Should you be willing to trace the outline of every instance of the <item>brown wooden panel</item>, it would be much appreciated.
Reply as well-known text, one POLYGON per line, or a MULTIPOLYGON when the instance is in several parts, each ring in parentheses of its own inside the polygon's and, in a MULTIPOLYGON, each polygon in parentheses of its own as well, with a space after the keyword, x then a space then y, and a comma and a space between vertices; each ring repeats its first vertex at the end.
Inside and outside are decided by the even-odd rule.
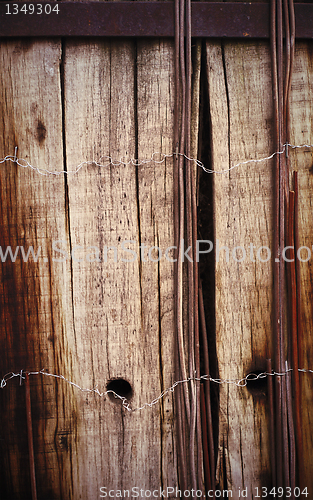
MULTIPOLYGON (((60 374, 85 388, 98 387, 102 393, 110 380, 124 378, 132 387, 131 405, 135 407, 151 401, 173 382, 173 265, 164 256, 165 249, 173 243, 172 164, 170 160, 161 165, 151 163, 142 167, 118 165, 107 167, 85 166, 75 175, 45 176, 9 163, 1 167, 3 244, 43 245, 44 253, 38 264, 3 264, 2 317, 1 343, 6 355, 1 364, 1 374, 22 369, 39 370, 44 367, 51 373, 60 374), (127 240, 134 242, 126 245, 140 255, 139 244, 146 244, 145 261, 122 262, 131 257, 120 246, 127 240), (148 248, 155 245, 161 248, 163 256, 159 263, 148 261, 148 248), (58 246, 70 256, 63 262, 53 262, 51 257, 63 259, 63 254, 52 252, 52 242, 59 239, 58 246), (101 249, 102 262, 89 262, 97 257, 91 246, 101 249), (105 247, 117 247, 117 263, 110 249, 105 263, 105 247)), ((14 145, 19 145, 18 156, 44 168, 73 170, 82 161, 110 155, 114 158, 146 158, 156 151, 171 152, 173 112, 173 43, 164 42, 136 48, 134 42, 69 42, 62 44, 48 41, 30 44, 9 42, 2 47, 2 97, 4 122, 2 156, 14 152, 14 145)), ((131 414, 122 408, 119 401, 83 393, 63 381, 40 376, 31 376, 38 498, 94 498, 100 494, 100 487, 118 490, 135 486, 152 490, 177 484, 172 393, 155 406, 131 414)), ((24 410, 24 389, 15 378, 1 393, 4 410, 3 437, 3 467, 7 472, 2 486, 8 498, 24 498, 30 491, 28 468, 22 465, 28 458, 24 410)))
MULTIPOLYGON (((216 262, 216 336, 219 378, 225 379, 239 379, 256 370, 266 371, 266 359, 271 353, 272 309, 272 285, 271 262, 262 263, 256 258, 257 249, 263 246, 272 247, 272 166, 270 162, 244 165, 222 175, 214 174, 214 226, 216 262), (226 250, 221 250, 218 261, 217 240, 219 247, 227 246, 229 250, 229 262, 226 257, 226 250), (240 246, 244 248, 247 257, 241 262, 236 262, 244 256, 242 249, 234 250, 240 246), (250 255, 250 244, 254 244, 252 259, 250 255)), ((207 44, 207 65, 209 84, 210 117, 212 125, 212 167, 219 171, 229 168, 241 160, 265 157, 272 152, 272 112, 270 58, 268 46, 263 43, 248 43, 207 44)), ((270 486, 268 412, 266 397, 262 389, 250 394, 247 388, 240 388, 234 385, 223 384, 220 388, 219 427, 219 446, 217 480, 221 489, 225 483, 233 492, 233 498, 239 498, 239 488, 248 488, 248 497, 255 493, 254 487, 270 486)))
MULTIPOLYGON (((312 144, 312 102, 313 68, 312 49, 311 44, 299 42, 296 46, 295 63, 291 91, 291 143, 295 145, 306 144, 312 144)), ((295 150, 289 150, 291 159, 291 168, 298 171, 299 185, 299 228, 300 246, 306 246, 313 252, 312 243, 313 239, 312 206, 313 201, 312 196, 312 148, 304 148, 295 150)), ((313 358, 312 333, 313 312, 312 307, 312 258, 307 262, 300 262, 301 276, 301 312, 302 322, 301 355, 304 366, 298 367, 312 369, 313 358)), ((311 498, 313 490, 313 479, 312 475, 313 461, 312 453, 313 439, 311 428, 312 412, 312 395, 313 381, 312 374, 300 374, 300 381, 302 385, 301 413, 302 417, 304 455, 303 459, 304 469, 304 484, 308 489, 311 498)), ((302 259, 307 259, 307 252, 304 248, 300 255, 302 259)))
MULTIPOLYGON (((36 264, 32 258, 24 263, 20 250, 15 262, 1 262, 1 375, 11 371, 48 369, 51 373, 63 373, 69 361, 67 354, 73 332, 71 308, 67 302, 70 295, 70 263, 56 264, 52 260, 55 256, 52 245, 54 240, 63 239, 66 251, 69 247, 69 239, 67 230, 64 176, 54 177, 45 177, 30 169, 24 169, 9 162, 1 164, 1 246, 4 251, 10 245, 14 253, 16 246, 23 246, 27 254, 30 245, 39 256, 36 264)), ((63 169, 62 124, 62 114, 59 65, 61 54, 61 45, 57 42, 9 42, 1 45, 1 158, 8 154, 14 154, 14 148, 18 146, 17 157, 26 159, 41 168, 63 169)), ((69 386, 61 385, 57 388, 54 380, 37 376, 30 379, 31 388, 35 454, 38 494, 52 499, 61 498, 60 485, 63 481, 63 494, 70 498, 72 489, 71 461, 74 450, 71 445, 76 432, 77 400, 69 386)), ((2 406, 1 442, 3 449, 2 458, 1 491, 4 498, 26 498, 29 491, 28 457, 25 404, 25 388, 14 378, 0 394, 2 406)))
MULTIPOLYGON (((147 274, 144 278, 139 259, 129 263, 121 260, 133 257, 122 250, 123 241, 133 241, 125 246, 139 253, 140 235, 148 230, 146 221, 142 220, 138 208, 141 199, 137 184, 137 167, 130 165, 104 168, 88 168, 68 180, 70 229, 72 245, 93 246, 100 248, 116 246, 118 262, 114 262, 113 250, 108 251, 108 262, 73 263, 73 292, 75 331, 77 335, 75 373, 88 386, 98 383, 105 387, 110 379, 121 378, 129 381, 133 390, 132 405, 136 406, 153 399, 155 394, 160 392, 159 328, 156 319, 150 325, 144 318, 144 302, 148 301, 151 309, 158 286, 154 273, 155 266, 146 263, 147 274), (147 296, 143 296, 145 283, 149 283, 147 296), (157 289, 152 289, 152 279, 157 289)), ((82 155, 99 157, 108 154, 114 159, 136 157, 135 46, 132 42, 115 42, 111 44, 87 44, 81 43, 67 43, 65 55, 65 121, 67 162, 77 164, 82 155)), ((79 445, 82 452, 78 455, 77 474, 74 497, 84 496, 90 498, 96 494, 101 486, 114 489, 125 489, 132 485, 147 488, 157 487, 160 475, 161 453, 160 416, 158 407, 135 413, 125 412, 118 401, 92 399, 81 406, 81 417, 79 423, 79 445)), ((81 249, 80 259, 85 254, 81 249)))
MULTIPOLYGON (((216 331, 219 378, 239 379, 251 372, 266 371, 266 358, 272 356, 273 252, 272 242, 273 186, 272 161, 264 161, 240 166, 222 175, 215 174, 213 179, 215 244, 229 247, 229 262, 226 261, 226 250, 222 250, 215 264, 216 280, 216 331), (272 258, 264 264, 257 259, 257 250, 265 245, 272 251, 272 258), (236 262, 232 253, 236 246, 243 246, 247 257, 241 262, 236 262)), ((227 169, 241 161, 265 157, 273 153, 272 130, 272 99, 270 57, 268 44, 246 42, 245 44, 235 43, 207 43, 208 88, 212 137, 212 168, 219 170, 227 169)), ((219 449, 217 479, 220 486, 226 483, 233 492, 233 497, 238 498, 238 488, 248 488, 248 496, 256 493, 255 487, 271 486, 269 426, 269 412, 266 387, 261 385, 251 390, 225 384, 220 387, 219 425, 219 449)), ((312 67, 310 46, 298 43, 292 86, 291 101, 292 144, 312 143, 310 108, 311 71, 312 67)), ((299 169, 300 189, 300 243, 310 248, 310 215, 311 202, 310 187, 311 149, 291 150, 291 169, 299 169)), ((301 410, 303 415, 305 483, 311 496, 312 480, 310 476, 312 447, 310 425, 312 378, 310 374, 300 374, 303 389, 301 410)), ((311 350, 310 325, 312 321, 310 262, 301 264, 303 338, 304 368, 310 368, 312 356, 311 350)), ((242 250, 238 250, 237 259, 242 257, 242 250)), ((266 258, 265 252, 260 257, 266 258)))
MULTIPOLYGON (((151 254, 154 259, 161 257, 159 262, 151 262, 145 255, 146 262, 141 263, 142 318, 144 330, 149 339, 151 368, 146 368, 149 375, 146 382, 148 391, 146 396, 151 397, 158 380, 158 391, 162 391, 174 383, 174 264, 168 261, 165 255, 166 249, 174 245, 173 190, 173 158, 168 158, 165 163, 143 165, 138 168, 138 214, 140 222, 140 242, 150 248, 154 246, 161 248, 162 255, 155 252, 151 254), (152 368, 158 358, 160 364, 157 372, 152 368)), ((153 152, 168 153, 173 151, 174 70, 174 44, 170 42, 140 41, 137 46, 137 80, 138 158, 149 158, 153 152)), ((161 474, 163 487, 177 485, 177 461, 174 435, 175 420, 172 393, 161 402, 160 422, 162 453, 161 474)), ((173 259, 173 251, 168 254, 173 259)))

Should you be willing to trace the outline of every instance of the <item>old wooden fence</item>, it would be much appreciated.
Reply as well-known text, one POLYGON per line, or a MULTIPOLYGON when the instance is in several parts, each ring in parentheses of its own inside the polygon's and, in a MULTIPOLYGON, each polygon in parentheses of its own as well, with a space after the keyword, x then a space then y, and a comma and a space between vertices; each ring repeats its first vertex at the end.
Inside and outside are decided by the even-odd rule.
MULTIPOLYGON (((36 482, 38 500, 90 500, 123 490, 151 492, 169 489, 168 498, 180 497, 174 489, 180 487, 177 436, 177 410, 171 390, 153 405, 131 412, 113 395, 98 396, 110 388, 128 400, 132 409, 151 402, 175 382, 175 271, 172 247, 175 243, 173 171, 176 163, 173 135, 175 99, 175 47, 173 38, 20 38, 14 27, 13 3, 8 4, 13 13, 1 19, 11 24, 14 37, 0 39, 0 159, 0 182, 0 243, 2 249, 0 307, 0 375, 2 379, 0 442, 0 499, 32 499, 25 393, 25 372, 43 372, 64 377, 69 381, 40 373, 29 375, 36 482), (73 171, 80 165, 78 173, 55 175, 46 172, 73 171), (32 245, 35 256, 26 257, 32 245), (139 163, 127 163, 130 158, 139 159, 139 163)), ((208 173, 193 163, 198 179, 198 239, 213 241, 215 251, 200 258, 212 378, 236 380, 267 371, 266 359, 273 357, 274 288, 273 281, 275 182, 274 159, 242 164, 222 175, 208 173), (273 249, 269 260, 266 248, 273 249)), ((200 159, 208 169, 221 171, 248 160, 267 158, 275 151, 270 40, 193 38, 191 157, 200 159)), ((266 377, 244 385, 210 382, 214 434, 216 491, 231 490, 234 499, 246 488, 249 500, 262 495, 261 487, 272 488, 269 393, 266 377)), ((290 144, 309 147, 289 148, 291 187, 294 169, 299 174, 299 243, 313 251, 313 222, 312 215, 313 69, 312 42, 299 39, 296 43, 290 98, 290 144)), ((302 328, 300 368, 313 369, 312 261, 306 249, 301 249, 301 310, 302 328)), ((313 499, 312 373, 300 371, 303 445, 301 491, 306 488, 313 499)))

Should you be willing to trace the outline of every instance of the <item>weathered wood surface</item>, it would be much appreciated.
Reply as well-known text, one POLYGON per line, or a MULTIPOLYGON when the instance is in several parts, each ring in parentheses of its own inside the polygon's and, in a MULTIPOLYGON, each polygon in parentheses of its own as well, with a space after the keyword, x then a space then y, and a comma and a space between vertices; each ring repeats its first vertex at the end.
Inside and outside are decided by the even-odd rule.
MULTIPOLYGON (((44 367, 51 373, 60 374, 86 388, 98 387, 103 392, 109 380, 119 378, 127 380, 133 389, 132 408, 151 401, 173 382, 173 318, 173 266, 164 256, 165 249, 173 244, 173 215, 172 162, 169 158, 166 163, 137 166, 84 167, 75 176, 43 177, 32 171, 7 164, 1 165, 1 246, 30 245, 44 249, 37 263, 22 263, 19 256, 15 264, 2 264, 1 323, 1 373, 23 369, 37 370, 44 367), (140 254, 139 245, 145 244, 144 261, 122 262, 122 258, 129 260, 133 256, 123 251, 121 245, 126 239, 134 242, 124 245, 140 254), (158 246, 164 251, 160 262, 150 262, 147 248, 158 246), (57 246, 83 262, 77 262, 52 249, 52 241, 60 240, 57 246), (105 263, 105 246, 117 247, 117 263, 112 250, 108 250, 105 263), (96 250, 88 247, 100 248, 102 262, 88 262, 97 258, 96 250), (52 263, 52 257, 66 261, 52 263)), ((1 157, 13 152, 18 144, 18 155, 38 166, 54 170, 71 169, 82 161, 109 155, 113 158, 148 158, 155 151, 172 152, 173 96, 173 43, 168 41, 144 44, 124 41, 87 43, 75 41, 65 43, 46 41, 30 43, 10 42, 1 46, 1 78, 2 108, 1 157)), ((38 375, 31 378, 37 483, 39 498, 56 499, 97 498, 100 486, 115 490, 136 487, 152 490, 177 484, 172 393, 159 404, 134 413, 123 411, 118 401, 83 393, 63 382, 38 375)), ((29 491, 27 442, 24 409, 24 390, 15 378, 1 393, 2 409, 1 442, 3 446, 1 488, 6 500, 24 498, 29 491)))
MULTIPOLYGON (((7 246, 11 246, 14 254, 17 245, 24 246, 26 252, 32 245, 36 254, 41 245, 38 261, 24 262, 20 254, 12 264, 9 258, 1 266, 1 374, 22 369, 37 370, 44 368, 57 373, 62 372, 68 356, 68 340, 71 327, 71 312, 68 306, 70 285, 70 269, 69 262, 57 267, 51 261, 51 241, 60 239, 65 240, 68 247, 68 233, 66 229, 65 188, 63 176, 51 179, 9 163, 1 164, 1 246, 4 252, 7 246)), ((63 167, 62 140, 62 111, 59 66, 61 55, 61 48, 59 42, 10 42, 1 44, 1 159, 7 154, 14 154, 14 148, 18 145, 18 156, 31 161, 37 166, 49 166, 53 169, 63 167)), ((52 379, 31 379, 36 460, 39 493, 44 489, 46 498, 69 497, 72 485, 68 461, 60 458, 71 455, 71 435, 75 432, 76 400, 68 386, 60 386, 57 393, 52 379), (61 497, 60 482, 66 479, 61 497)), ((1 463, 1 494, 3 498, 26 498, 29 493, 28 452, 27 443, 25 401, 25 389, 14 382, 1 392, 1 463)))
MULTIPOLYGON (((216 254, 216 336, 219 377, 223 379, 239 379, 254 371, 266 371, 266 357, 272 357, 273 261, 261 262, 257 257, 258 248, 266 246, 273 251, 273 166, 271 161, 241 166, 223 175, 215 174, 213 182, 214 216, 214 235, 220 247, 229 247, 229 262, 226 261, 226 249, 220 250, 219 261, 216 254), (246 259, 236 262, 244 256, 241 249, 233 250, 240 245, 246 250, 246 259)), ((263 42, 230 43, 208 42, 206 46, 212 153, 212 168, 219 171, 230 167, 240 161, 265 157, 273 152, 271 71, 269 45, 263 42)), ((239 489, 247 488, 249 498, 256 494, 254 487, 271 486, 270 462, 269 411, 264 385, 250 393, 248 389, 225 384, 220 386, 218 457, 217 481, 221 488, 225 483, 233 492, 233 498, 239 498, 239 489)), ((291 116, 292 128, 291 141, 295 144, 312 143, 310 112, 310 91, 312 83, 312 67, 309 45, 298 45, 292 88, 291 116)), ((312 154, 299 150, 293 152, 291 165, 300 171, 300 242, 310 247, 312 228, 310 213, 311 201, 310 187, 312 154)), ((302 312, 305 335, 303 350, 305 354, 305 368, 310 368, 312 357, 311 326, 312 322, 311 293, 311 263, 302 264, 302 312)), ((312 495, 313 487, 309 471, 312 467, 312 436, 310 430, 310 417, 311 405, 309 399, 312 383, 310 375, 303 376, 303 426, 305 438, 305 484, 312 495)), ((267 259, 267 254, 264 249, 258 258, 267 259)))
MULTIPOLYGON (((229 262, 227 262, 225 249, 220 251, 219 260, 216 264, 216 330, 219 377, 223 379, 240 379, 255 369, 266 371, 265 359, 270 354, 271 340, 271 329, 272 287, 271 264, 257 262, 255 249, 254 256, 255 263, 250 261, 250 242, 258 248, 264 244, 272 248, 271 166, 268 162, 238 168, 226 174, 214 176, 214 211, 215 237, 220 247, 225 246, 229 247, 229 262), (232 254, 234 247, 242 246, 248 255, 241 263, 234 260, 243 258, 243 252, 239 249, 232 254)), ((207 61, 211 120, 212 124, 212 160, 214 169, 220 171, 228 168, 242 159, 265 156, 272 150, 271 137, 271 83, 270 60, 267 45, 252 43, 243 44, 207 44, 207 61)), ((219 436, 218 481, 221 486, 225 480, 237 499, 239 488, 248 487, 248 496, 255 492, 252 487, 269 484, 269 441, 265 399, 261 392, 254 397, 247 390, 231 385, 225 384, 220 387, 220 421, 219 436), (226 466, 226 478, 222 477, 226 466)))
MULTIPOLYGON (((84 166, 77 175, 45 176, 9 163, 0 165, 1 248, 32 245, 36 253, 41 245, 38 262, 24 262, 19 253, 15 263, 1 263, 1 280, 1 374, 22 369, 37 370, 45 367, 50 373, 61 374, 83 387, 95 387, 104 392, 108 381, 119 377, 128 381, 133 389, 132 407, 151 401, 173 382, 174 360, 173 265, 164 258, 165 249, 174 244, 173 213, 172 159, 167 159, 165 163, 106 167, 84 166), (122 262, 132 256, 121 249, 124 240, 134 241, 126 246, 140 254, 139 245, 145 245, 144 261, 122 262), (164 254, 159 262, 149 262, 148 247, 159 246, 164 254), (58 247, 82 262, 69 258, 61 262, 51 260, 65 256, 51 247, 59 239, 58 247), (105 247, 117 248, 117 263, 112 249, 107 252, 107 261, 98 262, 95 247, 100 249, 105 260, 105 247)), ((167 41, 64 42, 47 40, 31 42, 2 42, 0 50, 1 133, 0 158, 13 153, 18 145, 18 156, 40 167, 54 170, 71 169, 83 160, 98 159, 102 156, 147 159, 154 151, 171 152, 173 127, 173 42, 167 41)), ((38 375, 31 378, 38 497, 48 499, 98 498, 100 486, 118 490, 135 486, 148 490, 177 485, 177 464, 172 395, 166 396, 159 405, 133 413, 122 410, 120 402, 84 393, 62 381, 38 375)), ((272 162, 240 166, 229 173, 212 177, 215 238, 230 249, 229 264, 222 249, 216 267, 216 335, 219 378, 241 378, 254 370, 266 371, 265 359, 272 354, 272 262, 258 262, 256 254, 260 246, 272 247, 273 181, 272 162), (237 245, 247 250, 243 262, 235 262, 232 252, 237 245)), ((210 42, 206 44, 208 96, 210 127, 203 135, 211 145, 212 168, 222 170, 241 160, 264 157, 273 152, 271 76, 269 46, 264 42, 210 42)), ((225 384, 220 386, 217 485, 222 489, 227 484, 237 499, 239 488, 246 487, 251 498, 255 487, 270 486, 268 407, 264 386, 251 393, 247 389, 225 384)), ((2 422, 0 433, 1 459, 0 490, 4 500, 30 497, 24 387, 14 378, 0 394, 2 422)), ((310 44, 298 44, 292 87, 292 143, 312 143, 310 94, 313 68, 310 44)), ((311 248, 311 152, 303 150, 291 151, 292 165, 299 170, 300 192, 300 243, 311 248)), ((312 368, 312 261, 301 264, 304 368, 312 368)), ((312 375, 301 374, 303 385, 302 409, 304 436, 305 484, 312 493, 312 435, 310 431, 312 375)), ((193 113, 193 155, 197 157, 197 119, 193 113)), ((198 79, 200 67, 193 67, 198 79)), ((243 257, 240 249, 234 256, 243 257)), ((199 106, 194 93, 194 106, 199 106)))
MULTIPOLYGON (((297 43, 296 47, 295 62, 291 91, 291 143, 296 145, 313 143, 313 127, 311 118, 313 109, 312 97, 313 79, 312 43, 297 43)), ((299 228, 300 246, 306 246, 313 252, 312 194, 313 190, 312 165, 312 148, 296 149, 289 152, 293 169, 298 171, 299 187, 299 228)), ((312 307, 313 285, 313 265, 311 256, 310 261, 300 263, 301 273, 301 290, 302 340, 302 352, 303 364, 300 368, 312 369, 313 355, 313 311, 312 307)), ((313 381, 312 374, 300 374, 302 386, 301 406, 304 454, 303 460, 304 470, 304 486, 308 486, 309 498, 313 498, 313 478, 312 474, 313 463, 312 402, 313 381)), ((304 249, 301 253, 301 258, 305 260, 308 254, 304 249)))
MULTIPOLYGON (((83 360, 81 365, 76 364, 84 383, 121 377, 129 382, 133 389, 132 405, 137 406, 150 401, 163 390, 165 384, 172 384, 173 291, 172 267, 163 257, 159 263, 150 261, 146 248, 143 263, 138 259, 130 263, 120 261, 133 257, 122 250, 122 241, 133 241, 125 245, 140 254, 139 246, 167 248, 172 242, 172 167, 169 163, 160 165, 150 164, 139 167, 131 165, 101 169, 97 175, 93 169, 84 170, 81 175, 69 179, 69 218, 73 244, 117 247, 117 260, 115 264, 112 250, 108 252, 108 263, 77 264, 73 269, 74 304, 78 357, 83 360)), ((163 44, 137 48, 137 76, 135 80, 135 47, 133 43, 115 42, 109 45, 68 44, 65 55, 65 130, 72 130, 66 137, 68 162, 77 163, 82 154, 92 145, 96 145, 94 153, 96 159, 106 152, 113 158, 149 158, 154 150, 169 150, 171 138, 173 105, 168 89, 172 78, 171 62, 173 47, 163 44), (77 136, 81 138, 81 151, 77 151, 77 136), (86 75, 82 86, 80 76, 82 72, 86 75), (138 129, 138 145, 136 141, 136 120, 138 129)), ((116 402, 104 404, 98 400, 93 407, 86 407, 86 416, 81 420, 80 434, 85 452, 79 464, 85 478, 80 490, 90 497, 97 491, 93 483, 117 489, 137 485, 146 489, 158 488, 163 481, 175 479, 175 462, 173 443, 167 436, 173 432, 172 406, 170 397, 162 405, 134 413, 125 413, 116 402), (99 431, 105 441, 99 446, 99 431), (162 470, 163 464, 163 453, 166 460, 166 470, 162 470)))

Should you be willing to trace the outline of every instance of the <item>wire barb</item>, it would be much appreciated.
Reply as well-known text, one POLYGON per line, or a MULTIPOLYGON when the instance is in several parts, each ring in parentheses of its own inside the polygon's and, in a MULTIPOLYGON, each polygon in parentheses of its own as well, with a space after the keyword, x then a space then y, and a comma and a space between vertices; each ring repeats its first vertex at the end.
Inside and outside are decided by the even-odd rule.
MULTIPOLYGON (((173 385, 162 391, 160 395, 156 397, 150 402, 147 402, 140 406, 133 409, 126 397, 120 395, 112 390, 100 392, 97 386, 91 389, 82 387, 76 383, 68 379, 62 375, 54 374, 48 372, 43 369, 39 371, 33 371, 21 370, 18 373, 10 372, 3 376, 0 383, 0 388, 3 389, 6 387, 8 381, 16 377, 21 379, 25 379, 26 375, 31 376, 42 375, 62 380, 72 386, 85 393, 94 393, 102 398, 109 394, 113 394, 114 397, 121 400, 123 407, 130 412, 140 411, 148 407, 151 408, 167 395, 174 392, 176 387, 182 384, 193 382, 209 381, 220 385, 223 384, 228 384, 243 388, 247 386, 248 382, 253 381, 271 376, 284 377, 290 372, 294 371, 293 368, 289 368, 283 372, 276 372, 273 370, 270 372, 264 372, 257 374, 251 373, 240 379, 223 379, 213 378, 208 374, 191 377, 174 382, 173 385)), ((313 373, 312 369, 298 368, 298 372, 305 373, 313 373)))
POLYGON ((207 168, 199 159, 190 157, 183 153, 179 153, 177 150, 170 154, 166 154, 159 152, 154 152, 150 158, 141 160, 132 158, 126 161, 123 156, 118 160, 114 160, 109 156, 102 156, 98 161, 92 160, 83 161, 76 166, 73 170, 50 170, 34 166, 25 159, 16 157, 17 148, 16 147, 14 155, 8 155, 1 159, 0 160, 0 164, 4 163, 8 161, 13 163, 22 168, 28 168, 43 176, 76 175, 83 167, 92 166, 103 168, 116 167, 125 166, 123 167, 131 166, 138 167, 152 163, 157 164, 161 164, 165 162, 167 158, 173 158, 177 159, 180 156, 186 160, 194 163, 206 173, 211 174, 225 174, 232 170, 250 163, 259 163, 270 160, 277 155, 287 154, 288 147, 294 149, 309 148, 313 148, 313 144, 309 144, 293 145, 289 143, 285 143, 281 151, 277 151, 268 156, 257 159, 251 159, 239 162, 224 170, 218 171, 207 168))

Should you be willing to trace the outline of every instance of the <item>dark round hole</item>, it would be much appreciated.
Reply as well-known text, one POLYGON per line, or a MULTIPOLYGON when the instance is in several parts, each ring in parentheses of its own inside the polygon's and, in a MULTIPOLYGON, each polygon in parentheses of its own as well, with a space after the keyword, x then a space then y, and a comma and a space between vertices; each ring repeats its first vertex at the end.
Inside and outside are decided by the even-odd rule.
POLYGON ((247 376, 247 388, 250 393, 254 396, 260 396, 264 395, 264 397, 267 393, 267 376, 260 376, 262 373, 263 375, 266 370, 252 370, 247 376))
POLYGON ((124 379, 120 378, 116 379, 113 379, 108 382, 106 389, 108 391, 113 391, 113 392, 109 392, 108 395, 111 400, 116 402, 120 401, 120 398, 116 397, 115 393, 123 398, 129 399, 131 398, 133 393, 132 388, 129 382, 124 379), (113 394, 114 391, 115 394, 113 394))

